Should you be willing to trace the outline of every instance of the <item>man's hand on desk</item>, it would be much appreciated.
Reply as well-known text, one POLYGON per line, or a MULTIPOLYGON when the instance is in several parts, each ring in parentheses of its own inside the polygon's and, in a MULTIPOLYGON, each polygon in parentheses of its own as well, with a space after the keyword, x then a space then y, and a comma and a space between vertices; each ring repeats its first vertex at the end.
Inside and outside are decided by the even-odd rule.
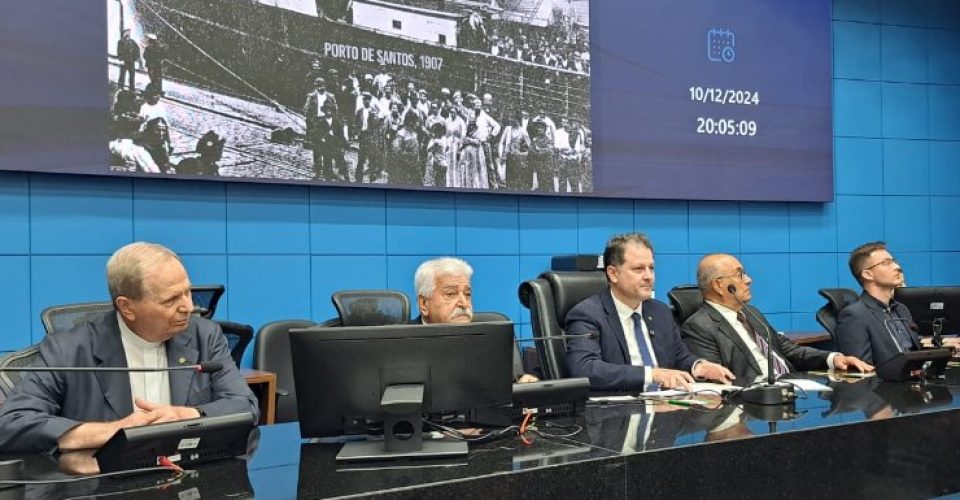
POLYGON ((149 423, 158 423, 175 421, 201 417, 197 409, 190 407, 163 405, 153 403, 137 398, 135 404, 140 410, 153 417, 153 420, 149 423))
POLYGON ((835 368, 841 370, 855 370, 866 373, 872 372, 875 370, 874 366, 861 360, 856 357, 839 354, 833 358, 833 363, 835 368))
POLYGON ((712 380, 724 384, 731 384, 736 378, 729 369, 719 364, 704 360, 700 360, 693 368, 693 377, 703 379, 712 380))
POLYGON ((663 388, 682 388, 686 391, 691 391, 694 380, 691 374, 683 371, 663 368, 653 368, 652 373, 653 382, 658 384, 663 388))
POLYGON ((137 409, 129 415, 119 420, 108 422, 89 422, 81 424, 69 430, 58 438, 58 446, 61 451, 98 448, 104 444, 120 429, 201 417, 199 412, 196 408, 156 404, 138 398, 134 401, 137 409))

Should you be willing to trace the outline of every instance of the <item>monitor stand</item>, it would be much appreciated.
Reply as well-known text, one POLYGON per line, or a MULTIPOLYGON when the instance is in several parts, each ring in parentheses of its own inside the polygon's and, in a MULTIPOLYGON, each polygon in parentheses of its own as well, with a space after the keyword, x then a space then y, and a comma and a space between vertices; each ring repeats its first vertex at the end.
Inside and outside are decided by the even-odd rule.
POLYGON ((336 457, 336 461, 383 460, 407 458, 440 458, 464 456, 469 452, 466 441, 444 440, 423 440, 422 429, 423 398, 424 388, 423 384, 400 384, 388 386, 381 397, 381 406, 384 416, 384 441, 363 441, 346 443, 336 457))

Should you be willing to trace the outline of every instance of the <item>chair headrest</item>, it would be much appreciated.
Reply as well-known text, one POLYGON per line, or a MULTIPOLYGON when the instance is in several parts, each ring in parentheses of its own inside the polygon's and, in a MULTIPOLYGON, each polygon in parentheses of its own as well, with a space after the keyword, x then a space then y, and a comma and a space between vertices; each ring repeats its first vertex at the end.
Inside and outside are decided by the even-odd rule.
POLYGON ((557 318, 561 325, 564 323, 566 315, 573 307, 589 297, 607 289, 606 273, 599 271, 565 272, 557 271, 548 271, 541 274, 540 278, 544 279, 549 283, 554 296, 557 318))
POLYGON ((859 299, 859 295, 853 290, 846 288, 824 288, 817 291, 820 295, 827 299, 830 304, 837 313, 847 306, 855 302, 859 299))

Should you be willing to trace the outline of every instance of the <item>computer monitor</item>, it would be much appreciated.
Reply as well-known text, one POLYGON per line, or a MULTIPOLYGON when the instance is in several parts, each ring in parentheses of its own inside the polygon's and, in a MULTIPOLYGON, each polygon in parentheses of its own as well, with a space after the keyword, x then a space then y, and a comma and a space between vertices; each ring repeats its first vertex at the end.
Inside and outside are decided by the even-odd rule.
POLYGON ((255 426, 251 413, 238 413, 226 415, 206 417, 120 429, 94 454, 101 473, 157 466, 159 457, 167 457, 171 462, 186 465, 239 456, 247 454, 250 435, 255 426))
POLYGON ((903 303, 909 310, 918 329, 918 334, 922 336, 930 336, 941 333, 946 334, 960 333, 960 287, 902 287, 896 289, 894 297, 896 301, 903 303))
POLYGON ((291 330, 290 341, 301 435, 305 438, 363 434, 382 428, 385 440, 348 442, 338 456, 338 460, 455 456, 467 454, 466 442, 422 439, 422 417, 429 413, 465 412, 474 408, 510 404, 512 384, 513 325, 509 321, 488 323, 335 327, 314 327, 291 330))

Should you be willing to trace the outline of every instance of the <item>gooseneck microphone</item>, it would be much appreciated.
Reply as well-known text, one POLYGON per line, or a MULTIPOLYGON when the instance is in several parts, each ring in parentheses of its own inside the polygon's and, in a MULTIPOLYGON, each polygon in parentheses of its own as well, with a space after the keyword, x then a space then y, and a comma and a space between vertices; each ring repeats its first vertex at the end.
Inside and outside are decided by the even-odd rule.
POLYGON ((737 289, 735 285, 731 284, 726 289, 742 308, 766 331, 767 353, 767 381, 759 386, 746 388, 739 392, 738 396, 742 402, 766 405, 781 405, 790 403, 797 398, 792 384, 777 382, 774 368, 773 339, 773 332, 767 325, 765 321, 763 321, 736 296, 737 289))
POLYGON ((194 365, 188 365, 169 367, 137 368, 119 367, 63 367, 41 366, 7 367, 0 367, 0 371, 5 372, 151 372, 182 371, 184 370, 195 371, 199 373, 214 373, 222 370, 224 364, 214 361, 209 361, 194 365))

